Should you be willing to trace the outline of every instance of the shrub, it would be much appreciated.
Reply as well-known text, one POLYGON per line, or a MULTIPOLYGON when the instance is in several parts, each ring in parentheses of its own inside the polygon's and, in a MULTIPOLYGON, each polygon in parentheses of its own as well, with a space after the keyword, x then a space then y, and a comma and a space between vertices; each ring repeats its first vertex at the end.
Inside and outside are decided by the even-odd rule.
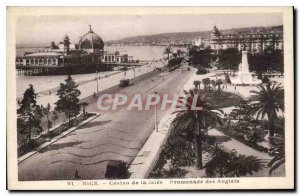
POLYGON ((124 67, 119 68, 121 69, 119 70, 124 71, 128 70, 128 68, 124 66, 124 67))
POLYGON ((125 179, 129 177, 128 167, 127 166, 126 162, 120 161, 111 161, 107 163, 106 169, 105 178, 110 179, 125 179))
POLYGON ((236 151, 235 150, 229 151, 231 152, 226 152, 223 150, 223 146, 219 145, 214 145, 210 153, 212 157, 212 158, 205 166, 205 172, 208 178, 209 177, 238 177, 242 176, 251 175, 255 172, 259 171, 263 166, 260 160, 253 156, 237 155, 236 151))
POLYGON ((262 80, 262 83, 268 83, 270 81, 268 77, 266 76, 264 76, 262 80))
POLYGON ((196 73, 198 75, 202 75, 207 73, 207 70, 203 69, 198 69, 196 73))
POLYGON ((149 177, 152 178, 182 178, 186 175, 187 171, 179 168, 180 167, 171 167, 168 169, 159 169, 155 170, 152 172, 151 173, 149 177))
POLYGON ((258 73, 257 77, 258 79, 262 79, 262 73, 258 73))
POLYGON ((219 130, 223 132, 226 135, 230 136, 246 145, 251 147, 261 152, 268 152, 268 149, 264 147, 257 144, 259 142, 263 141, 266 134, 267 134, 261 127, 254 124, 253 123, 243 122, 239 121, 241 122, 233 123, 231 122, 223 123, 219 130))

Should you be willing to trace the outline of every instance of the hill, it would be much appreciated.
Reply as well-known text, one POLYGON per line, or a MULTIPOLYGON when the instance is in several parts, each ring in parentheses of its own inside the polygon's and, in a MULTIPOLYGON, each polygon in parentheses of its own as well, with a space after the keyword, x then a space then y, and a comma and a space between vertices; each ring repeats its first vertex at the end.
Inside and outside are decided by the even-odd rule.
MULTIPOLYGON (((114 44, 123 45, 158 45, 181 44, 188 44, 192 42, 194 40, 200 37, 204 39, 209 39, 210 37, 211 31, 202 31, 198 32, 185 32, 167 33, 151 35, 145 35, 129 37, 118 40, 110 41, 105 42, 105 44, 110 45, 116 45, 114 44)), ((255 33, 259 32, 264 33, 283 31, 283 27, 281 24, 280 26, 262 27, 256 27, 238 28, 232 29, 220 30, 221 34, 248 34, 255 33)))

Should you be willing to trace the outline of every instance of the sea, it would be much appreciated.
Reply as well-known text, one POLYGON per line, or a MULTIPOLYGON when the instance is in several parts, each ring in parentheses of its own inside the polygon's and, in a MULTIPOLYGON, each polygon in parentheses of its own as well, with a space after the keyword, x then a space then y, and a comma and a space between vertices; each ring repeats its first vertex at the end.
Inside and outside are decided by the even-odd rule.
MULTIPOLYGON (((53 76, 21 76, 17 75, 16 78, 17 93, 17 97, 20 97, 28 87, 31 83, 34 87, 36 92, 39 92, 58 87, 61 82, 63 82, 66 77, 65 75, 53 76)), ((128 54, 129 56, 133 56, 133 59, 143 61, 149 61, 158 60, 163 58, 163 52, 166 47, 160 46, 107 46, 104 51, 109 51, 111 52, 118 51, 122 54, 128 54)), ((33 48, 33 47, 24 48, 24 47, 20 48, 16 47, 16 55, 22 56, 26 52, 35 52, 45 50, 43 47, 37 47, 33 48)), ((89 74, 80 74, 72 76, 76 82, 79 82, 92 79, 96 76, 94 72, 89 74)), ((99 76, 109 74, 113 72, 109 72, 103 72, 99 73, 98 72, 99 76)))

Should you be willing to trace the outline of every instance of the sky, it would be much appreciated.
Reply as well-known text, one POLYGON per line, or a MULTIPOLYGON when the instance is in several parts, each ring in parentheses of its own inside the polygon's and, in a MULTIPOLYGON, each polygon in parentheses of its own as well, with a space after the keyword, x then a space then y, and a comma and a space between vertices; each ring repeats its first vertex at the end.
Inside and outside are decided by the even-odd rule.
POLYGON ((100 35, 104 41, 114 40, 132 36, 176 32, 188 32, 212 30, 213 26, 216 25, 220 30, 225 29, 245 27, 282 25, 283 23, 282 14, 221 14, 199 15, 192 14, 186 15, 116 15, 110 16, 106 15, 88 16, 23 16, 17 19, 16 40, 17 44, 42 43, 50 43, 51 41, 60 42, 67 33, 72 43, 77 43, 81 35, 87 33, 89 29, 89 25, 91 25, 94 32, 100 35))

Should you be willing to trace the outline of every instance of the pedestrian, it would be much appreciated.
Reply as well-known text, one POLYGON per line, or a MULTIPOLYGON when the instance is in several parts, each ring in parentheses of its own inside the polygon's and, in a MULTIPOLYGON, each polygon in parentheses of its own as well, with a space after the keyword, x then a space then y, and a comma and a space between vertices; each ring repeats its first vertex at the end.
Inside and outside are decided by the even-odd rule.
POLYGON ((236 89, 236 84, 234 87, 235 91, 236 89))

